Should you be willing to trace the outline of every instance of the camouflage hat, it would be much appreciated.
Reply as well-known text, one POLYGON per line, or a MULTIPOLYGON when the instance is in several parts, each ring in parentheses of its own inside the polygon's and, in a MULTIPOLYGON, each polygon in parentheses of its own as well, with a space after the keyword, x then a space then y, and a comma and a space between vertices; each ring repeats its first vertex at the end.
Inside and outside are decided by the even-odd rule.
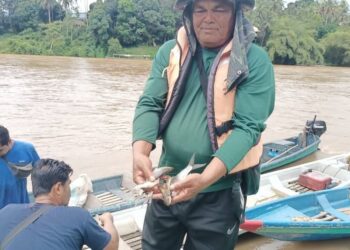
MULTIPOLYGON (((233 3, 237 2, 238 3, 243 7, 241 8, 248 9, 253 9, 255 4, 255 0, 226 0, 233 3)), ((194 2, 196 0, 176 0, 176 2, 174 8, 178 10, 184 10, 187 5, 194 2)))

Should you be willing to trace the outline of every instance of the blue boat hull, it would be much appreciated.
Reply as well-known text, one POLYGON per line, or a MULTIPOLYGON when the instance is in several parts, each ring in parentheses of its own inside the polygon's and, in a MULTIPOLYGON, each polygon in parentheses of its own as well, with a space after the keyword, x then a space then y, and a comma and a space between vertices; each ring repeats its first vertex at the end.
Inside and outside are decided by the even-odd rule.
POLYGON ((242 229, 253 232, 260 235, 286 241, 324 240, 335 239, 350 237, 350 191, 348 187, 340 189, 333 189, 319 192, 309 193, 283 199, 252 208, 246 211, 246 222, 241 225, 242 229))
POLYGON ((301 145, 299 137, 293 137, 282 140, 264 144, 263 154, 261 160, 261 164, 260 169, 262 173, 266 172, 270 170, 274 170, 278 168, 296 161, 306 157, 313 153, 317 150, 320 143, 320 139, 317 135, 310 134, 307 139, 307 143, 304 147, 301 145), (271 154, 272 151, 276 155, 271 154))

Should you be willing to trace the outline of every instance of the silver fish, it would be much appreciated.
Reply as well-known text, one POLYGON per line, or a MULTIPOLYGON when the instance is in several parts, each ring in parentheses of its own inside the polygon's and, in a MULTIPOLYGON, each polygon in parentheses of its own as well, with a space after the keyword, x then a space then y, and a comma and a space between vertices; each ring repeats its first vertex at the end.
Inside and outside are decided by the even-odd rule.
POLYGON ((151 189, 158 185, 159 183, 159 178, 169 173, 174 169, 171 167, 165 166, 167 167, 163 167, 155 168, 153 169, 152 174, 154 176, 155 180, 153 181, 147 181, 141 184, 136 185, 134 188, 134 189, 141 190, 144 192, 147 190, 151 189))
POLYGON ((159 187, 163 197, 164 203, 169 206, 171 204, 172 198, 172 192, 170 189, 171 185, 179 181, 183 180, 189 175, 192 170, 203 167, 207 164, 194 164, 195 154, 193 154, 190 160, 188 165, 174 177, 170 177, 164 180, 160 178, 159 187))

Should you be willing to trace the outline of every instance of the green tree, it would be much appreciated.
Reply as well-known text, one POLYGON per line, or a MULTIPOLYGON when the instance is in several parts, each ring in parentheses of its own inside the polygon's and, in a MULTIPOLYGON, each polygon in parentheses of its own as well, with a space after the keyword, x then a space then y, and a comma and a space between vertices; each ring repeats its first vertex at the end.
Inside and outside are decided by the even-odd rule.
POLYGON ((20 0, 18 5, 15 9, 11 17, 12 22, 13 26, 13 30, 16 32, 20 32, 26 29, 36 29, 38 26, 40 21, 39 18, 40 5, 33 1, 24 0, 20 0))
POLYGON ((45 8, 47 11, 48 18, 48 22, 51 23, 52 17, 52 13, 54 5, 57 3, 56 0, 39 0, 43 8, 45 8))
POLYGON ((321 38, 325 36, 329 33, 336 32, 337 28, 345 24, 349 21, 349 7, 346 1, 344 0, 339 1, 335 0, 321 0, 318 4, 316 8, 316 13, 320 16, 321 22, 317 29, 317 38, 321 38))
POLYGON ((304 65, 323 64, 323 49, 321 45, 314 40, 313 35, 313 30, 309 30, 304 26, 302 22, 285 17, 283 17, 276 21, 272 27, 271 37, 267 43, 267 48, 268 52, 274 63, 280 64, 297 65, 304 65))
POLYGON ((282 15, 283 11, 283 0, 259 0, 261 1, 256 1, 256 5, 255 9, 247 14, 249 18, 253 23, 259 30, 259 40, 262 46, 265 46, 270 34, 271 30, 271 26, 275 19, 282 15))
POLYGON ((135 0, 137 18, 145 25, 146 31, 147 44, 155 46, 162 43, 170 38, 174 38, 175 34, 176 15, 166 6, 162 6, 158 0, 150 0, 146 1, 140 0, 135 0))
POLYGON ((137 7, 133 0, 118 0, 118 6, 119 14, 117 17, 116 32, 118 39, 123 46, 136 46, 145 42, 147 42, 149 37, 144 23, 137 18, 136 13, 137 7))
POLYGON ((104 2, 106 14, 110 17, 110 22, 111 20, 109 27, 110 27, 109 32, 110 36, 115 36, 115 28, 117 20, 118 10, 118 0, 105 0, 104 2))
POLYGON ((90 33, 94 41, 96 47, 99 47, 100 49, 105 51, 106 54, 107 50, 107 42, 109 39, 108 29, 109 29, 110 18, 106 13, 103 2, 100 0, 98 0, 95 4, 91 11, 89 12, 88 19, 88 30, 90 33))
POLYGON ((108 53, 107 53, 110 57, 115 55, 116 54, 120 53, 120 52, 122 49, 122 47, 118 39, 114 38, 112 38, 108 40, 108 53))
POLYGON ((326 63, 333 65, 340 66, 350 66, 350 29, 345 30, 345 29, 327 35, 322 41, 323 44, 325 48, 324 58, 325 58, 326 63))

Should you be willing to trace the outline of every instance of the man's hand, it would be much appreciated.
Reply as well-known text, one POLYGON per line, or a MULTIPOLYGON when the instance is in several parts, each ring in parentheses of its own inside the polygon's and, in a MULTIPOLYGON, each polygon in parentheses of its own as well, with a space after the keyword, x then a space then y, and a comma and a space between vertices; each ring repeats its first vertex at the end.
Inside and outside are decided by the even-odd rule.
POLYGON ((101 222, 102 226, 106 224, 111 223, 113 224, 113 217, 111 213, 107 212, 105 213, 104 213, 98 217, 101 222))
POLYGON ((149 157, 150 153, 152 149, 152 144, 149 143, 144 141, 136 141, 133 145, 133 181, 137 184, 141 184, 148 180, 150 181, 154 181, 154 178, 152 172, 152 163, 149 157))
POLYGON ((137 184, 141 184, 148 180, 153 181, 154 181, 154 178, 152 174, 152 163, 149 157, 141 154, 138 154, 133 156, 133 181, 137 184))
POLYGON ((171 186, 172 194, 172 203, 170 204, 173 204, 184 201, 189 200, 199 193, 204 187, 206 183, 203 183, 203 179, 201 174, 189 174, 184 180, 177 182, 171 186))
POLYGON ((118 249, 119 243, 119 235, 113 223, 113 217, 111 213, 107 212, 99 216, 99 220, 101 221, 102 227, 103 229, 111 235, 111 238, 107 245, 105 246, 104 250, 114 250, 118 249))
POLYGON ((172 202, 171 204, 173 204, 191 199, 201 191, 209 186, 214 183, 226 174, 227 170, 224 164, 221 160, 217 158, 213 158, 212 160, 201 174, 192 174, 188 175, 185 179, 175 183, 172 185, 171 190, 173 191, 172 202))

